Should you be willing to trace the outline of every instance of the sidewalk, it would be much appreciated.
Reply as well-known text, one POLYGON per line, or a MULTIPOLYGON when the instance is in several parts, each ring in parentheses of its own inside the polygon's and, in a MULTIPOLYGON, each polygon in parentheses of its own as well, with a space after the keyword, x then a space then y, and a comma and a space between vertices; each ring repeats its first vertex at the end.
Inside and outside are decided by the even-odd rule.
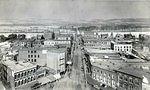
POLYGON ((0 90, 6 90, 6 89, 0 80, 0 90))

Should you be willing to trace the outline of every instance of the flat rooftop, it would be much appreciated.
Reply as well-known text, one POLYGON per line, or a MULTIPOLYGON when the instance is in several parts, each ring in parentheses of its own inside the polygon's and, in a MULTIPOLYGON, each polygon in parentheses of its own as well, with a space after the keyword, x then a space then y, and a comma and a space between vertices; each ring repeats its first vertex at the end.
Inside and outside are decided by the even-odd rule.
POLYGON ((116 71, 128 74, 134 76, 141 78, 143 78, 142 73, 138 71, 140 70, 140 69, 132 67, 128 67, 130 66, 126 67, 123 67, 117 70, 116 71))
POLYGON ((101 59, 114 60, 122 60, 121 56, 119 54, 112 50, 106 50, 92 49, 86 49, 87 51, 90 55, 91 56, 98 58, 96 59, 101 59))
MULTIPOLYGON (((90 54, 90 59, 92 66, 93 66, 103 69, 111 71, 116 71, 120 72, 134 76, 142 78, 140 77, 142 77, 141 73, 139 73, 137 72, 139 71, 134 69, 138 69, 131 66, 129 66, 129 64, 124 61, 124 58, 126 57, 122 57, 118 54, 120 53, 113 52, 115 51, 107 50, 89 49, 89 51, 88 51, 90 54)), ((137 59, 132 59, 137 61, 140 59, 135 58, 137 59)))
POLYGON ((132 41, 128 41, 124 40, 126 41, 122 40, 124 41, 117 41, 119 42, 111 41, 111 43, 118 44, 132 44, 132 41))
POLYGON ((42 85, 50 82, 53 82, 57 79, 52 75, 48 75, 50 76, 43 77, 38 79, 37 81, 42 84, 42 85))
POLYGON ((143 76, 142 77, 143 73, 139 72, 139 69, 128 65, 129 64, 124 63, 116 64, 114 65, 108 62, 100 62, 102 63, 98 62, 100 63, 96 62, 93 62, 92 65, 105 70, 114 72, 115 71, 119 72, 133 76, 140 78, 144 77, 143 76))
POLYGON ((29 62, 17 61, 19 62, 17 62, 13 60, 5 60, 7 61, 3 61, 3 64, 10 68, 13 72, 14 70, 14 73, 18 72, 29 69, 36 67, 36 65, 29 62))
POLYGON ((65 52, 66 50, 66 48, 63 48, 59 47, 61 48, 53 47, 37 47, 39 48, 35 47, 29 48, 31 47, 27 48, 23 47, 25 48, 21 48, 19 49, 24 51, 33 50, 37 50, 35 51, 40 50, 38 51, 46 50, 50 52, 65 52))
POLYGON ((90 48, 85 48, 86 51, 92 54, 97 53, 117 53, 115 51, 111 50, 103 50, 90 48))

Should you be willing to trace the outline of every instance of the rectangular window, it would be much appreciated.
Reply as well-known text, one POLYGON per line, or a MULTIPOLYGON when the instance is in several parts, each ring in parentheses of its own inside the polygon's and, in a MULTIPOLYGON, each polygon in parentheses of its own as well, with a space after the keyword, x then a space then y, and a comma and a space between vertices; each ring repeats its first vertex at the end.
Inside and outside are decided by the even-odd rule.
POLYGON ((36 53, 36 51, 33 52, 36 53))
POLYGON ((36 58, 36 55, 33 56, 36 58))
POLYGON ((28 55, 28 58, 30 58, 30 55, 28 55))
POLYGON ((16 79, 17 74, 16 76, 15 74, 14 78, 16 79))
POLYGON ((34 62, 36 62, 36 59, 34 59, 34 62))
POLYGON ((33 51, 30 52, 33 53, 33 51))
POLYGON ((27 60, 30 61, 30 59, 27 60))
POLYGON ((31 59, 33 56, 34 55, 31 55, 31 59))
POLYGON ((30 53, 30 51, 27 52, 30 53))
POLYGON ((120 79, 123 79, 122 75, 121 77, 120 75, 120 79))
POLYGON ((39 59, 39 54, 38 57, 39 59))

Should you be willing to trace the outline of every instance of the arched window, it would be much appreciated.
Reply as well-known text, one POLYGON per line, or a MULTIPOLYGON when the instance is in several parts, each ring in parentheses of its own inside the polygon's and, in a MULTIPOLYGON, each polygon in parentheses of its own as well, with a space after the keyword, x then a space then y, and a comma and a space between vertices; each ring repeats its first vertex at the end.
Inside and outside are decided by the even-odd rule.
POLYGON ((15 87, 17 87, 17 82, 15 82, 15 87))
POLYGON ((36 71, 36 69, 34 69, 34 74, 36 71))
POLYGON ((23 71, 21 74, 21 77, 23 77, 23 71))
POLYGON ((14 77, 16 80, 17 76, 17 75, 15 75, 14 77))
POLYGON ((33 73, 33 70, 31 70, 31 73, 33 73))
POLYGON ((30 72, 29 70, 27 74, 28 74, 29 76, 30 72))
POLYGON ((18 83, 18 87, 20 84, 20 80, 18 83))
POLYGON ((33 80, 35 80, 35 77, 33 77, 33 80))
POLYGON ((28 82, 30 82, 30 78, 28 78, 28 82))
POLYGON ((25 83, 27 83, 27 79, 25 79, 25 83))
POLYGON ((23 83, 23 79, 21 82, 21 86, 23 83))
POLYGON ((26 76, 26 72, 24 72, 24 76, 26 76))
POLYGON ((25 84, 25 78, 23 81, 23 84, 25 84))
POLYGON ((20 78, 20 74, 18 74, 18 78, 20 78))
POLYGON ((31 77, 31 81, 33 81, 33 77, 31 77))

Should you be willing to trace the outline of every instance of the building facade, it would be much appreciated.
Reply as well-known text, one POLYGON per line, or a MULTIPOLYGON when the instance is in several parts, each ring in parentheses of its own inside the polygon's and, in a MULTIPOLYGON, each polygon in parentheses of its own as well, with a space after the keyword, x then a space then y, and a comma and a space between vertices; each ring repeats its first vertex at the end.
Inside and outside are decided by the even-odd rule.
POLYGON ((47 56, 47 50, 45 50, 42 48, 21 48, 18 53, 18 60, 23 60, 31 62, 37 64, 41 66, 44 66, 46 64, 47 56))
POLYGON ((116 76, 118 75, 116 73, 110 70, 103 69, 96 66, 92 66, 92 78, 97 81, 98 81, 100 85, 104 85, 103 84, 107 86, 111 87, 115 89, 117 88, 117 84, 119 83, 117 83, 118 79, 117 81, 118 78, 116 76))
POLYGON ((94 39, 86 39, 88 40, 84 40, 84 43, 85 47, 90 48, 95 48, 99 49, 104 50, 110 49, 110 40, 96 39, 92 40, 94 39))
POLYGON ((28 62, 25 62, 21 61, 17 62, 12 60, 7 60, 3 62, 2 67, 2 80, 5 84, 9 84, 11 86, 12 90, 16 90, 15 89, 20 87, 24 85, 26 85, 30 83, 35 81, 36 79, 36 72, 38 68, 37 69, 37 65, 34 65, 28 62))
POLYGON ((123 70, 113 70, 117 73, 118 81, 118 87, 122 90, 142 90, 142 79, 144 79, 140 76, 137 75, 139 74, 134 74, 133 76, 134 71, 133 70, 129 72, 133 72, 129 74, 128 70, 127 72, 123 70))
POLYGON ((121 70, 110 70, 101 68, 93 65, 92 68, 92 73, 91 77, 95 80, 98 81, 101 86, 104 85, 108 87, 112 87, 113 89, 111 90, 115 89, 120 90, 142 90, 142 77, 137 75, 138 74, 132 75, 134 74, 129 74, 128 72, 121 70))
POLYGON ((131 52, 132 50, 132 44, 131 43, 121 42, 117 42, 111 41, 111 49, 117 52, 131 52))
POLYGON ((47 55, 47 67, 48 67, 54 70, 56 74, 57 73, 60 73, 65 71, 66 61, 66 49, 64 48, 60 48, 58 49, 54 49, 49 51, 47 55))
POLYGON ((44 45, 47 46, 51 46, 62 45, 66 45, 64 46, 69 45, 70 45, 70 40, 46 40, 45 42, 44 40, 44 45))

